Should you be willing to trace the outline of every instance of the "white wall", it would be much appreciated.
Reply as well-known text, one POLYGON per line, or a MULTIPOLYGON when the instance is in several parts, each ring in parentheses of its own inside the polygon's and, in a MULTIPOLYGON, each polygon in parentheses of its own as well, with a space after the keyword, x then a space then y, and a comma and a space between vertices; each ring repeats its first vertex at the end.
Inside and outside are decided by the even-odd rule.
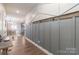
POLYGON ((7 15, 6 17, 6 21, 9 22, 20 23, 24 21, 24 18, 22 17, 16 17, 11 15, 7 15))
POLYGON ((6 12, 4 7, 1 3, 0 5, 0 34, 2 35, 6 32, 5 21, 6 12))
POLYGON ((79 5, 75 7, 66 13, 70 13, 75 11, 79 11, 79 5))
MULTIPOLYGON (((40 4, 35 8, 31 11, 29 11, 31 12, 27 14, 25 19, 29 21, 31 20, 35 21, 47 18, 57 16, 62 14, 66 11, 71 8, 75 5, 77 4, 73 3, 55 3, 49 4, 43 3, 45 4, 40 4)), ((78 11, 79 9, 79 4, 78 6, 74 8, 67 12, 65 13, 75 12, 73 11, 78 11)), ((26 22, 27 22, 27 21, 26 20, 26 22)))

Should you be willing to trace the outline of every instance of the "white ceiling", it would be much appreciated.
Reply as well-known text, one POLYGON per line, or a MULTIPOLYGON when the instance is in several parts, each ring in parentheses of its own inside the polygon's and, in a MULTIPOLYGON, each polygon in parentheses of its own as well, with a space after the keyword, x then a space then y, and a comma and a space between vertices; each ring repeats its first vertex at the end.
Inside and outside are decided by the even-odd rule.
MULTIPOLYGON (((7 14, 7 15, 18 16, 20 17, 18 18, 22 17, 22 18, 26 16, 25 21, 26 19, 28 23, 29 19, 31 22, 31 20, 35 20, 35 21, 47 18, 55 16, 62 14, 64 13, 62 12, 66 12, 64 11, 68 10, 75 5, 77 4, 73 3, 68 3, 64 4, 66 3, 62 4, 64 3, 58 3, 60 4, 56 3, 48 4, 50 3, 5 3, 3 4, 6 10, 7 14), (16 12, 16 10, 19 10, 20 12, 18 15, 16 12)), ((73 9, 75 10, 79 10, 79 7, 75 8, 77 9, 73 9)), ((73 11, 72 9, 71 11, 73 11)), ((69 12, 70 12, 70 11, 69 10, 69 12)))
POLYGON ((6 10, 6 13, 9 15, 16 16, 23 17, 27 14, 32 10, 34 9, 32 8, 34 8, 39 4, 35 3, 5 3, 3 4, 6 10), (20 12, 18 15, 16 12, 16 10, 19 10, 20 12))

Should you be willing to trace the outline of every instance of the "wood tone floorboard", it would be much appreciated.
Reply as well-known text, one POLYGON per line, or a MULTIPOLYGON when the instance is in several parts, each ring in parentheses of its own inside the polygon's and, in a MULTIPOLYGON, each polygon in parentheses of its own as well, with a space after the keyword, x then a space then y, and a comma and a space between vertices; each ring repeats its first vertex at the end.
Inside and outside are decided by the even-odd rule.
POLYGON ((48 55, 42 51, 31 43, 29 42, 25 39, 24 40, 22 36, 21 36, 19 37, 18 37, 12 41, 13 45, 13 47, 9 48, 8 55, 48 55))

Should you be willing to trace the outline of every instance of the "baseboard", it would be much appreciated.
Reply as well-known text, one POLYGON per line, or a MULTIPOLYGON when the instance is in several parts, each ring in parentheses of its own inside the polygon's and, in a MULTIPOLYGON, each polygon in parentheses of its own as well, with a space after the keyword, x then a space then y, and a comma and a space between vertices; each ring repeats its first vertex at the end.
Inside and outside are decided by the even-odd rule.
POLYGON ((49 55, 54 55, 52 53, 40 46, 31 40, 26 37, 24 37, 24 38, 34 45, 45 53, 49 55))

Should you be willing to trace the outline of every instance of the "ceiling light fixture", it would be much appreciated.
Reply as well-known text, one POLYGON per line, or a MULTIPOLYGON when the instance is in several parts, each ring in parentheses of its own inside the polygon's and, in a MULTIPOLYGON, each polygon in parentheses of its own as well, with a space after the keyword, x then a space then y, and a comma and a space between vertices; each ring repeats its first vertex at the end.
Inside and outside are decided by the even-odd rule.
POLYGON ((18 10, 16 11, 17 15, 20 11, 18 10))

